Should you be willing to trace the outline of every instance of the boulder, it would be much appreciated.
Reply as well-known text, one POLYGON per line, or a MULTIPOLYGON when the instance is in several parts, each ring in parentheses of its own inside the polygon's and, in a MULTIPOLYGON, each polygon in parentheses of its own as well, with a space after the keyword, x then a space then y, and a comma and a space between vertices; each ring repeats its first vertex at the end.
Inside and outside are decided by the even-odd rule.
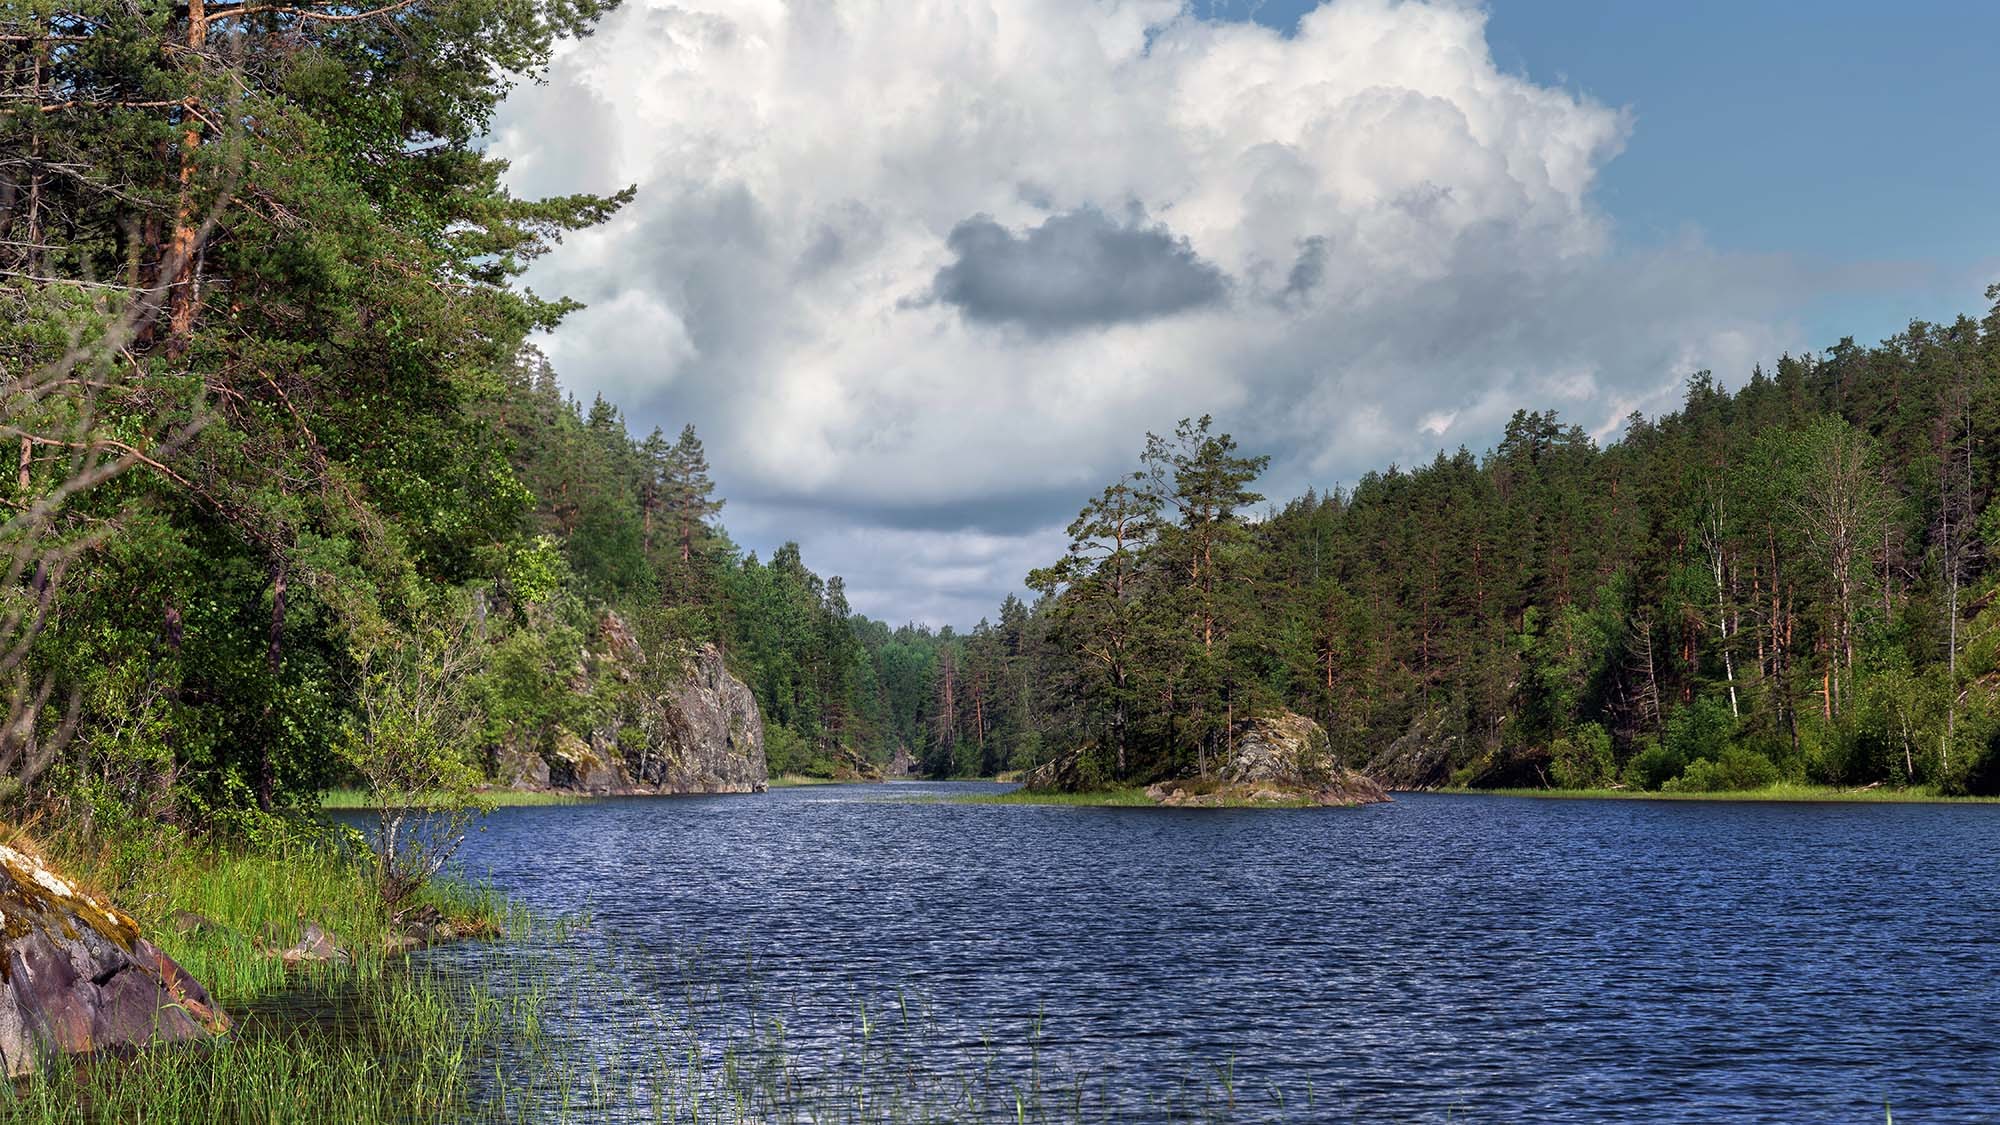
POLYGON ((75 887, 33 856, 0 845, 0 1062, 9 1078, 32 1072, 44 1051, 76 1053, 209 1038, 227 1031, 231 1023, 200 983, 141 935, 135 920, 94 896, 75 887))
POLYGON ((228 934, 232 931, 200 913, 183 910, 176 910, 169 916, 168 925, 176 934, 187 935, 228 934))
POLYGON ((1227 784, 1252 789, 1253 800, 1304 801, 1321 805, 1351 805, 1389 801, 1389 795, 1370 778, 1344 767, 1334 754, 1327 734, 1318 722, 1294 712, 1284 711, 1245 720, 1232 730, 1229 753, 1219 773, 1227 784))
POLYGON ((509 789, 530 790, 547 789, 551 783, 551 770, 547 759, 539 753, 521 748, 509 742, 495 748, 491 765, 491 775, 501 787, 509 789))
POLYGON ((345 964, 351 960, 349 954, 336 943, 331 935, 318 925, 308 922, 298 942, 279 955, 288 968, 311 964, 334 963, 345 964))
POLYGON ((595 740, 587 742, 573 732, 565 730, 558 734, 548 765, 550 784, 557 787, 578 790, 596 795, 630 792, 632 788, 631 780, 617 754, 600 749, 595 740))
POLYGON ((1371 779, 1343 767, 1334 756, 1326 732, 1316 721, 1293 712, 1285 711, 1242 720, 1233 727, 1221 760, 1215 764, 1210 777, 1173 779, 1151 786, 1147 793, 1162 804, 1195 806, 1233 804, 1303 804, 1341 806, 1389 801, 1387 793, 1371 779))
POLYGON ((923 777, 923 766, 911 753, 908 746, 899 742, 895 751, 883 771, 883 776, 889 780, 913 780, 923 777))

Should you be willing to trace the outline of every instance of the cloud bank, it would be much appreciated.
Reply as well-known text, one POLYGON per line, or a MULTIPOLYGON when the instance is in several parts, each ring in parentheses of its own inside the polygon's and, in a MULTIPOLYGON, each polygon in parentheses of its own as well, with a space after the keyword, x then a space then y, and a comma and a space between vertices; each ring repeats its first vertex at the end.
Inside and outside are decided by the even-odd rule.
POLYGON ((596 34, 561 53, 546 82, 510 99, 493 134, 519 194, 641 186, 639 201, 606 227, 580 235, 537 267, 531 284, 590 304, 545 345, 571 388, 619 401, 637 426, 697 424, 730 499, 731 533, 755 548, 797 536, 817 570, 846 575, 855 608, 882 617, 968 625, 1056 550, 1078 505, 1135 457, 1145 431, 1210 412, 1248 448, 1275 454, 1266 490, 1278 497, 1465 443, 1483 449, 1515 407, 1552 408, 1606 437, 1630 411, 1669 408, 1685 375, 1705 366, 1732 378, 1793 341, 1783 323, 1800 282, 1786 261, 1717 254, 1694 237, 1641 251, 1620 248, 1591 187, 1635 129, 1627 113, 1495 67, 1479 9, 1457 4, 1334 0, 1303 18, 1294 34, 1194 18, 1175 0, 629 0, 596 34))

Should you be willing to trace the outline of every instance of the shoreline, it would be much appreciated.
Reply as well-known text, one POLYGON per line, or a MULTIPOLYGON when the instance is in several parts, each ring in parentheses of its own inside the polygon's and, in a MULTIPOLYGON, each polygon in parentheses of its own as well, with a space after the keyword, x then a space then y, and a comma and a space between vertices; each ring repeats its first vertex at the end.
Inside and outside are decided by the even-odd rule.
POLYGON ((1446 788, 1395 792, 1417 792, 1453 796, 1503 797, 1543 800, 1591 800, 1738 803, 1846 804, 2000 804, 2000 797, 1942 795, 1929 788, 1849 788, 1791 783, 1782 783, 1753 790, 1700 792, 1599 789, 1576 790, 1516 788, 1502 789, 1446 788))
POLYGON ((506 941, 535 925, 522 906, 475 882, 439 878, 393 913, 382 902, 366 870, 328 838, 302 836, 260 848, 219 846, 165 829, 140 834, 30 840, 14 832, 11 846, 26 846, 67 879, 130 913, 144 936, 206 988, 235 1027, 203 1043, 158 1043, 133 1051, 71 1056, 14 1081, 5 1116, 29 1124, 75 1121, 78 1105, 92 1105, 91 1120, 143 1120, 167 1123, 238 1120, 246 1107, 261 1107, 257 1119, 281 1122, 367 1123, 460 1118, 473 1106, 475 1074, 465 1063, 485 1049, 507 1019, 496 997, 486 989, 457 987, 408 955, 429 946, 468 941, 506 941))

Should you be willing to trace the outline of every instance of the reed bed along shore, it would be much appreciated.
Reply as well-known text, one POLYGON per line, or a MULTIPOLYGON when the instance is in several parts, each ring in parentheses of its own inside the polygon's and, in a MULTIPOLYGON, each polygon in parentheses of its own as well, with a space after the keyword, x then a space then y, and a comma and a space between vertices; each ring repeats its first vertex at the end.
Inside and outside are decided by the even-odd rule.
MULTIPOLYGON (((472 1063, 492 1041, 506 1014, 483 992, 437 978, 412 960, 389 953, 398 925, 375 892, 351 839, 323 827, 294 825, 261 847, 221 847, 161 825, 81 836, 56 832, 38 841, 14 840, 39 851, 70 877, 132 913, 146 935, 205 985, 235 1021, 231 1033, 209 1043, 46 1060, 36 1073, 0 1089, 0 1119, 25 1123, 148 1122, 362 1123, 453 1119, 470 1104, 472 1063), (311 923, 331 935, 344 953, 340 962, 287 967, 281 955, 311 923)), ((526 918, 498 896, 469 884, 440 882, 412 906, 431 906, 461 931, 500 930, 526 925, 526 918)))

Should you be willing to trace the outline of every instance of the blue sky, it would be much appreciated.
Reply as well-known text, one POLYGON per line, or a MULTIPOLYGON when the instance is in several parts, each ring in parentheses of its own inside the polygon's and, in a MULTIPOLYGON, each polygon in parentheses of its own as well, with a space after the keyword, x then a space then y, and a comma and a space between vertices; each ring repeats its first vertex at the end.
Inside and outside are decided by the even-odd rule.
MULTIPOLYGON (((1993 101, 1994 44, 2000 43, 2000 3, 1892 4, 1860 0, 1619 2, 1615 0, 1491 0, 1487 41, 1500 68, 1631 110, 1635 124, 1626 150, 1602 171, 1596 199, 1615 221, 1622 245, 1646 245, 1696 229, 1719 250, 1796 256, 1826 278, 1826 289, 1799 311, 1799 325, 1815 347, 1849 334, 1869 343, 1898 331, 1913 317, 1937 319, 1984 310, 1983 287, 2000 279, 2000 223, 1995 222, 2000 166, 1993 101)), ((1317 0, 1217 0, 1209 10, 1289 31, 1317 0)))

